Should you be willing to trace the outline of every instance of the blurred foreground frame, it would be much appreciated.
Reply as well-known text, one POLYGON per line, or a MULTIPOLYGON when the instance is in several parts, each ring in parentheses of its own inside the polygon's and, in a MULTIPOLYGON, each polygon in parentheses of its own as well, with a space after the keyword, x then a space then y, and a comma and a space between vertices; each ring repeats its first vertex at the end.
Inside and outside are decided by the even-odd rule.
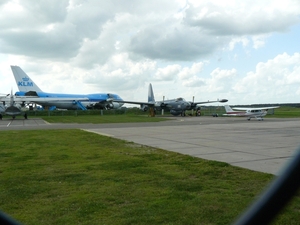
POLYGON ((244 225, 265 224, 269 224, 292 198, 297 192, 299 188, 300 184, 300 148, 299 146, 294 155, 289 162, 281 172, 281 174, 273 181, 269 187, 255 203, 233 224, 235 225, 244 225))

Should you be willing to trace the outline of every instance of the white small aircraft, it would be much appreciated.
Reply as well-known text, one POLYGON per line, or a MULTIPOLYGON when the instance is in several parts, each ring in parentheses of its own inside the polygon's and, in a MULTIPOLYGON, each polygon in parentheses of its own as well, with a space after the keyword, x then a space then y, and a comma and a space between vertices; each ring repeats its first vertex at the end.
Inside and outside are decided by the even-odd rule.
POLYGON ((271 109, 279 108, 280 106, 265 107, 257 108, 246 108, 242 107, 234 108, 233 109, 228 105, 225 105, 226 114, 224 114, 222 115, 229 116, 234 116, 247 117, 247 120, 250 120, 251 118, 255 118, 258 120, 263 120, 263 117, 266 116, 268 110, 271 109), (232 109, 238 110, 244 110, 242 111, 235 111, 232 109))

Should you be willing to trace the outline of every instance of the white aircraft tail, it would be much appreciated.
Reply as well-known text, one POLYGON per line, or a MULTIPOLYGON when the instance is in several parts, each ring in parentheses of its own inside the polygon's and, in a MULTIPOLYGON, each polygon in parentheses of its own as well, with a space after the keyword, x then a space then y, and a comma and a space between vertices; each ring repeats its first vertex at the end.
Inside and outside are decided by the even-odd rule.
POLYGON ((153 91, 151 83, 149 84, 148 95, 148 102, 155 102, 154 94, 153 91))
POLYGON ((20 92, 21 91, 26 92, 31 91, 42 92, 42 91, 32 80, 19 66, 11 66, 11 68, 15 78, 17 86, 20 92))
POLYGON ((228 105, 224 105, 224 107, 227 113, 230 112, 234 112, 234 110, 232 110, 232 108, 228 105))

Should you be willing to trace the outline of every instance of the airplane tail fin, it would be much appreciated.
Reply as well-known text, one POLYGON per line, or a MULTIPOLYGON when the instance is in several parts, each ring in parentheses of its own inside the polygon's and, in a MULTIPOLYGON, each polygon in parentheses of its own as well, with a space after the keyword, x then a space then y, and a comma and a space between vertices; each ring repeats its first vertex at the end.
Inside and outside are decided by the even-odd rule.
POLYGON ((32 80, 19 66, 11 66, 12 71, 17 85, 19 89, 19 91, 27 92, 30 91, 42 92, 42 91, 32 80))
POLYGON ((230 106, 228 105, 224 105, 224 107, 227 113, 230 112, 234 112, 230 106))
POLYGON ((154 94, 153 91, 151 83, 149 84, 148 95, 148 102, 155 102, 154 94))

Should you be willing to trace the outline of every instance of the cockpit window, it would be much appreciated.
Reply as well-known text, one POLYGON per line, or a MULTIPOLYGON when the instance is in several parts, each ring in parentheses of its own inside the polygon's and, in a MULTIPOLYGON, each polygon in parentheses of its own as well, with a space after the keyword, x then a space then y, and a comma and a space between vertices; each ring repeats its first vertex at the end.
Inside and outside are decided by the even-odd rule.
POLYGON ((107 96, 109 98, 114 98, 113 94, 108 93, 107 96))
POLYGON ((255 113, 256 112, 261 112, 261 110, 251 110, 251 112, 255 113))
POLYGON ((185 101, 184 98, 180 97, 175 100, 177 101, 185 101))

